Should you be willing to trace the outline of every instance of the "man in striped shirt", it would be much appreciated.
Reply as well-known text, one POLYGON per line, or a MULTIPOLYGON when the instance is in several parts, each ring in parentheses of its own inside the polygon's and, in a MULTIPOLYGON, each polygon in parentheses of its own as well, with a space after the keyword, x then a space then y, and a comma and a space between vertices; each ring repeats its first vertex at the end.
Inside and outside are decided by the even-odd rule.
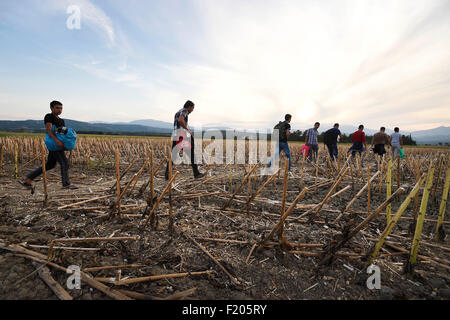
POLYGON ((307 130, 306 135, 305 142, 306 144, 309 148, 309 152, 308 157, 309 161, 316 161, 318 153, 318 133, 319 135, 318 129, 320 126, 320 122, 315 122, 314 127, 307 130))
MULTIPOLYGON (((177 145, 182 143, 185 136, 188 140, 189 138, 186 134, 190 134, 190 140, 188 144, 190 148, 190 155, 191 165, 193 170, 194 178, 198 179, 204 177, 204 174, 199 172, 198 166, 195 162, 194 151, 194 138, 192 132, 188 126, 188 118, 189 114, 193 112, 195 106, 192 101, 188 100, 185 104, 184 107, 177 112, 174 117, 174 131, 172 135, 172 158, 174 158, 174 155, 180 151, 177 145), (183 128, 185 132, 180 132, 183 128)), ((165 179, 169 181, 169 162, 166 168, 165 175, 165 179)))

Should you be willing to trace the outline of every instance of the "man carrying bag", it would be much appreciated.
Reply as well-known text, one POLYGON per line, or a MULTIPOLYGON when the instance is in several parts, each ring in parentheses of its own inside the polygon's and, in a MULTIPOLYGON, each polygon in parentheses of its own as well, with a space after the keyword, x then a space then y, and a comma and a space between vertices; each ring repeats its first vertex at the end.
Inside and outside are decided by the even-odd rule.
MULTIPOLYGON (((61 102, 57 101, 52 101, 50 104, 50 108, 52 112, 45 116, 44 121, 47 133, 46 142, 47 147, 50 146, 49 151, 48 159, 46 163, 46 170, 50 170, 54 168, 57 162, 60 164, 63 189, 79 189, 75 186, 71 185, 68 172, 69 170, 69 163, 65 154, 66 148, 63 142, 56 135, 63 135, 68 133, 69 129, 65 127, 65 121, 58 116, 62 113, 63 106, 61 102)), ((43 168, 40 167, 27 175, 25 179, 22 183, 22 185, 30 189, 34 188, 33 187, 31 182, 43 172, 43 168)), ((76 135, 73 130, 70 129, 72 135, 73 136, 64 138, 67 145, 71 144, 75 145, 73 138, 75 138, 76 143, 76 135)))

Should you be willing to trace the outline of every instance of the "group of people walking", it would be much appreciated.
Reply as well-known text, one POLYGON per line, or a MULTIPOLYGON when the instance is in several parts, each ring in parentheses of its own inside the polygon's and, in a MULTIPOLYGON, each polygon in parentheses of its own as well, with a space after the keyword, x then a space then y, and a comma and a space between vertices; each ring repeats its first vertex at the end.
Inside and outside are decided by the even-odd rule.
MULTIPOLYGON (((381 127, 379 132, 375 133, 372 139, 371 148, 375 154, 382 158, 386 152, 385 145, 388 145, 392 150, 393 157, 399 156, 400 152, 403 147, 403 141, 398 126, 390 136, 385 133, 385 127, 381 127)), ((289 160, 289 170, 291 170, 291 157, 287 138, 291 133, 291 128, 290 123, 292 119, 292 115, 288 114, 285 117, 285 121, 277 124, 274 129, 279 129, 279 143, 276 152, 275 159, 283 151, 289 160)), ((305 136, 305 144, 308 155, 307 156, 308 161, 315 162, 318 156, 319 144, 318 140, 320 123, 316 122, 313 127, 307 130, 305 136)), ((352 141, 352 145, 347 152, 347 154, 351 153, 353 159, 358 152, 362 160, 362 166, 364 166, 364 155, 367 150, 366 136, 364 130, 364 126, 360 125, 357 130, 351 135, 352 141)), ((338 149, 337 144, 342 137, 341 131, 339 129, 339 124, 337 123, 324 133, 324 144, 328 150, 331 160, 334 161, 338 156, 338 149)), ((270 160, 269 168, 273 162, 270 160)))
MULTIPOLYGON (((78 188, 70 183, 68 171, 69 165, 65 152, 64 144, 57 138, 53 130, 58 128, 65 127, 64 120, 59 117, 62 112, 63 106, 61 102, 57 101, 51 101, 50 106, 51 112, 44 117, 44 122, 47 134, 55 143, 61 149, 57 151, 50 151, 45 166, 47 170, 53 169, 58 161, 61 167, 62 184, 64 188, 73 189, 78 188)), ((194 111, 195 104, 188 100, 180 110, 174 115, 174 134, 172 137, 172 148, 175 153, 182 149, 186 150, 191 149, 189 154, 194 176, 197 179, 205 176, 199 170, 194 158, 194 138, 192 133, 188 126, 188 115, 194 111), (181 130, 184 134, 175 134, 181 130)), ((403 145, 402 138, 398 128, 393 129, 395 132, 389 137, 385 132, 385 128, 381 127, 380 131, 373 136, 372 143, 373 151, 381 157, 386 153, 385 146, 386 144, 391 147, 394 156, 398 156, 403 145)), ((291 133, 291 128, 290 123, 292 119, 292 115, 286 114, 284 120, 279 122, 275 127, 279 132, 279 139, 276 151, 275 159, 278 157, 280 152, 284 152, 289 160, 289 172, 291 169, 291 156, 288 143, 288 138, 291 133)), ((306 131, 305 144, 308 150, 308 160, 312 162, 316 161, 318 155, 319 145, 318 140, 320 123, 316 122, 313 127, 306 131)), ((334 161, 338 156, 338 151, 337 144, 342 135, 339 129, 339 125, 337 122, 333 127, 325 132, 324 139, 324 143, 328 150, 331 160, 334 161)), ((352 159, 355 155, 357 151, 362 157, 366 150, 366 137, 364 131, 364 126, 360 125, 357 131, 353 133, 352 138, 353 144, 347 153, 352 153, 352 159)), ((43 168, 41 167, 28 174, 21 184, 33 190, 32 181, 43 172, 43 168)), ((169 164, 168 162, 165 173, 165 179, 169 180, 169 164)), ((273 159, 269 163, 270 168, 273 159)))

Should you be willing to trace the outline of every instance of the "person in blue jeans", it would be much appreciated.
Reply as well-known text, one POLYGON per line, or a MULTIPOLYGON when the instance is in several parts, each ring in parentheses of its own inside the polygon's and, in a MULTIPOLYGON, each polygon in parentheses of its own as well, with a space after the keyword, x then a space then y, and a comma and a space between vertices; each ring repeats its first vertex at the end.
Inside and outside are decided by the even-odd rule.
POLYGON ((358 129, 359 130, 355 132, 351 135, 353 144, 349 150, 348 149, 347 155, 351 152, 352 156, 352 160, 355 156, 356 152, 358 152, 361 158, 361 167, 364 167, 364 158, 367 148, 366 143, 366 139, 364 131, 364 126, 360 125, 358 129))
MULTIPOLYGON (((284 122, 280 121, 274 128, 279 130, 279 142, 277 143, 276 152, 274 159, 276 161, 278 158, 281 151, 283 151, 288 159, 289 159, 289 171, 291 171, 291 158, 289 146, 287 141, 288 137, 290 134, 291 127, 289 123, 291 122, 292 117, 289 113, 285 115, 285 120, 284 122)), ((269 168, 271 167, 272 163, 272 158, 269 163, 269 168)))

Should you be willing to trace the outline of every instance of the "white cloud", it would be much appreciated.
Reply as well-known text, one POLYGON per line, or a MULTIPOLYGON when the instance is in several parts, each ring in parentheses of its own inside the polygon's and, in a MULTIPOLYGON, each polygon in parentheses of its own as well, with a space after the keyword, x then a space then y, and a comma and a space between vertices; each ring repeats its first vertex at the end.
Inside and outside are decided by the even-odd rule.
POLYGON ((64 11, 65 14, 68 7, 73 5, 79 7, 81 12, 81 25, 82 29, 85 25, 105 35, 107 38, 109 45, 114 46, 116 43, 116 34, 115 29, 113 23, 111 19, 102 9, 95 5, 89 0, 47 0, 50 6, 49 8, 53 10, 64 11))
MULTIPOLYGON (((303 129, 314 122, 347 124, 364 123, 366 127, 395 126, 420 127, 437 124, 450 125, 449 101, 450 97, 450 44, 444 40, 450 37, 450 6, 447 0, 426 1, 422 0, 376 1, 347 0, 263 1, 250 0, 212 1, 197 0, 182 3, 177 1, 153 2, 133 1, 101 2, 105 9, 115 8, 105 11, 89 0, 47 0, 53 9, 62 12, 69 5, 80 5, 84 24, 106 37, 111 49, 107 52, 95 52, 87 59, 74 59, 70 64, 100 79, 123 86, 125 93, 130 88, 136 89, 136 103, 140 100, 142 106, 128 109, 130 117, 137 118, 143 116, 171 122, 174 113, 188 98, 198 105, 191 121, 206 123, 269 125, 281 119, 285 113, 293 114, 293 123, 303 129), (119 20, 112 20, 112 12, 121 15, 119 20)), ((81 54, 90 50, 80 47, 81 54)), ((105 95, 105 104, 109 104, 108 95, 105 95)))
MULTIPOLYGON (((183 60, 166 67, 171 79, 178 84, 177 90, 188 96, 196 97, 199 112, 194 117, 204 122, 212 118, 221 119, 225 122, 241 119, 260 121, 277 120, 287 112, 294 113, 294 122, 303 123, 315 121, 348 123, 365 122, 369 126, 378 127, 380 122, 390 122, 389 118, 398 113, 402 115, 397 121, 410 124, 424 121, 408 111, 417 109, 429 114, 441 108, 448 108, 449 79, 447 74, 440 72, 450 59, 449 43, 441 40, 450 37, 449 27, 450 13, 442 14, 446 5, 445 1, 397 1, 393 2, 365 1, 276 2, 272 1, 253 3, 237 1, 197 1, 201 27, 198 38, 189 31, 178 30, 179 42, 185 52, 195 52, 199 60, 183 60), (438 80, 447 84, 431 89, 427 89, 438 80), (423 103, 425 98, 432 106, 423 103)), ((443 122, 450 123, 450 113, 440 116, 443 122)))

